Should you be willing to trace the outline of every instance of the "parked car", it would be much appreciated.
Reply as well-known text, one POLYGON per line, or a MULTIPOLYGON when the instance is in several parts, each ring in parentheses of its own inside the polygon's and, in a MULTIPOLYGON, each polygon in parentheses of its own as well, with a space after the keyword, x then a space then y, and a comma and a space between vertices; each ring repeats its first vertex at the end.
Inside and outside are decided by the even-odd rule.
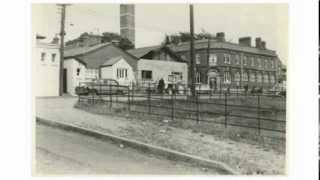
POLYGON ((119 85, 118 81, 117 81, 113 79, 98 79, 96 80, 91 81, 93 82, 88 82, 80 83, 80 85, 75 88, 75 91, 77 95, 87 95, 91 94, 100 95, 107 95, 114 94, 112 95, 120 94, 124 94, 128 91, 128 87, 119 85))

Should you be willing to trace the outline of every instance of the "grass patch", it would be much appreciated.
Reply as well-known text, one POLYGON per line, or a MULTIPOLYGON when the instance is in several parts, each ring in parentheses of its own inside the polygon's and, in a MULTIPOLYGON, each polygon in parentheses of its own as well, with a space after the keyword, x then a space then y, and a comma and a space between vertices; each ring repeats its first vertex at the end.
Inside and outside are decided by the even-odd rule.
MULTIPOLYGON (((163 120, 169 120, 169 125, 176 128, 189 129, 193 132, 198 132, 215 135, 221 138, 228 138, 239 142, 243 142, 251 144, 257 144, 267 149, 273 149, 284 154, 285 150, 285 139, 283 138, 284 134, 276 134, 275 132, 267 133, 262 131, 260 135, 257 129, 253 129, 233 126, 224 126, 225 119, 223 115, 219 114, 220 110, 224 112, 224 107, 222 108, 216 105, 214 106, 200 106, 201 110, 213 112, 217 114, 201 113, 201 119, 205 119, 209 122, 200 122, 199 124, 195 121, 197 114, 193 112, 180 111, 176 108, 174 114, 176 116, 172 122, 171 117, 171 113, 170 109, 151 107, 151 113, 158 113, 160 116, 148 114, 148 107, 145 107, 146 101, 131 102, 130 111, 128 111, 128 103, 114 102, 111 104, 105 101, 97 101, 94 103, 86 102, 76 103, 74 108, 78 108, 94 114, 106 115, 119 116, 138 121, 155 121, 161 124, 163 120), (188 120, 188 118, 192 118, 195 120, 188 120)), ((232 118, 230 117, 226 120, 230 123, 235 124, 240 123, 252 126, 256 125, 256 121, 246 119, 232 118)), ((178 107, 183 106, 184 109, 190 108, 190 110, 195 109, 194 105, 181 100, 175 102, 175 106, 178 107)), ((165 106, 170 107, 170 100, 160 100, 158 101, 150 101, 153 106, 165 106)), ((249 116, 248 114, 254 114, 256 113, 253 109, 238 111, 249 116)), ((269 126, 269 128, 280 128, 277 126, 275 127, 271 124, 266 123, 262 126, 269 126)), ((237 110, 229 108, 231 109, 227 113, 233 113, 237 110)), ((269 112, 264 116, 270 116, 269 112)), ((284 126, 281 128, 285 128, 285 124, 284 126)))

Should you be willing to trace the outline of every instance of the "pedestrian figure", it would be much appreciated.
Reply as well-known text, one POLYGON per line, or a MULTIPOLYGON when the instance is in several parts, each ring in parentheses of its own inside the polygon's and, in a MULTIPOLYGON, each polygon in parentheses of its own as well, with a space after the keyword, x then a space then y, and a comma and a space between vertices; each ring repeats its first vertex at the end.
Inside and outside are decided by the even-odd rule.
POLYGON ((159 81, 158 86, 158 90, 162 95, 163 91, 164 87, 165 87, 165 83, 162 77, 159 81))

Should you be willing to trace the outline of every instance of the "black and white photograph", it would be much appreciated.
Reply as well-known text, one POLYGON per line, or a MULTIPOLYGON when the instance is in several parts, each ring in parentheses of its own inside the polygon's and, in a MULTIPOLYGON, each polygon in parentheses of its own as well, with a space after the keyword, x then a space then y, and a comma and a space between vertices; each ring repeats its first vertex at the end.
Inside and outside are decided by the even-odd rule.
POLYGON ((278 180, 307 180, 320 179, 320 81, 319 0, 302 1, 298 0, 89 0, 25 0, 11 0, 1 3, 1 50, 0 90, 1 148, 0 179, 65 179, 69 180, 126 179, 134 180, 143 179, 160 180, 164 179, 185 180, 204 179, 227 180, 267 179, 278 180))
POLYGON ((290 62, 288 55, 289 22, 288 4, 282 3, 238 4, 234 3, 190 4, 166 4, 126 3, 91 4, 63 3, 53 4, 33 3, 31 7, 32 51, 32 92, 35 109, 33 132, 33 174, 38 176, 67 175, 221 175, 283 175, 287 173, 286 161, 287 145, 287 66, 290 62))

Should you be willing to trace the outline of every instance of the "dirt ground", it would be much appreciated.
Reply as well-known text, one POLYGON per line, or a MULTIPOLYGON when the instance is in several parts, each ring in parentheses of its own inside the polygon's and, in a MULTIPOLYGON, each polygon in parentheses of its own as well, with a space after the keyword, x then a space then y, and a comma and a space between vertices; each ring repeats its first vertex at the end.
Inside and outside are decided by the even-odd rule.
POLYGON ((157 117, 153 118, 144 114, 135 114, 129 113, 121 104, 117 106, 114 102, 112 111, 109 110, 108 105, 87 105, 82 103, 74 106, 91 113, 103 115, 110 118, 115 116, 123 121, 129 121, 126 126, 122 126, 115 132, 123 136, 147 143, 172 149, 202 157, 220 161, 227 164, 242 174, 265 174, 272 175, 285 173, 285 140, 281 139, 264 137, 245 133, 236 129, 228 128, 227 129, 217 126, 214 132, 210 132, 206 131, 206 124, 182 123, 178 121, 171 121, 170 118, 161 118, 157 117))

